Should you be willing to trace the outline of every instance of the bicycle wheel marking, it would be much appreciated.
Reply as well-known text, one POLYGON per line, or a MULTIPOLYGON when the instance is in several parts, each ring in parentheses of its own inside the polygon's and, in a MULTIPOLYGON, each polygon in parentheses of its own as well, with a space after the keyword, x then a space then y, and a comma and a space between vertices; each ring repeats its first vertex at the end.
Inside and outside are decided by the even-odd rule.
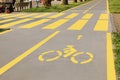
POLYGON ((49 61, 54 61, 58 59, 62 56, 62 52, 61 51, 57 51, 51 50, 52 51, 48 51, 43 53, 39 56, 39 60, 42 61, 51 62, 49 61), (45 60, 43 57, 45 55, 51 53, 55 52, 59 55, 53 58, 50 58, 45 60))
POLYGON ((81 54, 83 54, 83 52, 79 52, 75 54, 71 57, 71 60, 73 63, 78 64, 78 61, 74 58, 77 56, 81 54))
POLYGON ((92 53, 88 52, 78 52, 72 45, 68 45, 67 48, 65 48, 63 49, 64 53, 63 55, 62 51, 58 50, 52 50, 45 52, 42 53, 38 58, 39 60, 43 62, 44 61, 45 62, 49 62, 57 60, 61 57, 65 57, 64 58, 70 57, 70 61, 73 63, 78 64, 86 64, 92 61, 94 57, 92 53), (83 61, 79 61, 75 58, 78 56, 83 55, 83 54, 87 55, 89 58, 83 61), (57 53, 58 55, 56 57, 50 58, 45 59, 44 57, 48 54, 54 54, 52 53, 57 53))
POLYGON ((82 52, 79 52, 75 54, 71 57, 71 61, 74 63, 78 64, 79 62, 74 58, 77 57, 79 55, 85 54, 89 56, 89 59, 85 60, 86 61, 81 61, 80 64, 85 64, 91 62, 93 59, 93 55, 91 53, 87 52, 86 53, 82 52))
POLYGON ((92 61, 94 57, 91 53, 87 52, 86 54, 90 57, 89 59, 81 62, 80 64, 84 64, 88 63, 92 61))

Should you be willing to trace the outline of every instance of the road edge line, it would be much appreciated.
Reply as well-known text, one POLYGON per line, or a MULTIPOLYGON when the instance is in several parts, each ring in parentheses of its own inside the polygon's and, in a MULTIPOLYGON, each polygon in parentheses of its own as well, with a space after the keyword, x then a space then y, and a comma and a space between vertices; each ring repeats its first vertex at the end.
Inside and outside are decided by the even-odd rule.
POLYGON ((0 69, 0 75, 1 75, 14 66, 19 62, 25 58, 29 55, 31 54, 36 50, 47 42, 59 33, 61 31, 57 31, 51 34, 47 37, 35 45, 34 46, 23 53, 8 63, 1 68, 0 69))
POLYGON ((114 57, 112 47, 112 38, 111 33, 107 33, 107 80, 116 80, 116 75, 114 61, 114 57))

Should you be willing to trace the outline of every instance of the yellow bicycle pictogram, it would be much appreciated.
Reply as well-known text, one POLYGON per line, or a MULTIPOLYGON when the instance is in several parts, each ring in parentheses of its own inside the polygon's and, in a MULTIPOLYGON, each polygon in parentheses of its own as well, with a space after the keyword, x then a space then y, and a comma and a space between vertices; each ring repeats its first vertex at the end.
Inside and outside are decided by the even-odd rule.
POLYGON ((64 52, 62 53, 62 51, 59 50, 51 50, 46 52, 44 52, 39 56, 39 58, 38 58, 40 61, 51 62, 52 61, 58 60, 60 57, 64 57, 64 58, 70 57, 71 62, 75 63, 75 64, 85 64, 91 62, 93 59, 94 57, 92 53, 89 52, 80 52, 76 50, 74 47, 75 46, 69 45, 67 46, 67 48, 63 49, 64 52), (89 57, 86 60, 83 60, 83 61, 79 61, 76 59, 77 56, 80 56, 84 54, 85 55, 89 57), (49 54, 48 54, 57 53, 57 56, 53 57, 53 58, 48 58, 47 59, 44 57, 49 54), (65 53, 63 54, 63 53, 65 53))

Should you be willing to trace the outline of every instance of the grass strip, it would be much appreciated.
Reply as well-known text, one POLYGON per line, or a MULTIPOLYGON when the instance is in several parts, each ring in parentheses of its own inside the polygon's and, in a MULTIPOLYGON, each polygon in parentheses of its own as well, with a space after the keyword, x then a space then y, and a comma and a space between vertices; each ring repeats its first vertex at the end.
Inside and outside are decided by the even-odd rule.
POLYGON ((120 0, 109 0, 109 8, 111 13, 120 13, 120 0))
POLYGON ((10 30, 10 28, 6 29, 0 29, 0 32, 3 32, 7 30, 10 30))
POLYGON ((60 4, 54 5, 50 7, 44 7, 44 6, 36 8, 32 8, 21 11, 24 12, 62 12, 63 11, 74 7, 85 3, 90 1, 92 0, 88 0, 84 2, 70 3, 68 4, 70 5, 64 5, 60 4))
POLYGON ((118 78, 118 80, 120 80, 120 34, 116 32, 112 33, 113 37, 112 38, 113 42, 112 40, 114 46, 113 50, 115 54, 115 67, 118 78))

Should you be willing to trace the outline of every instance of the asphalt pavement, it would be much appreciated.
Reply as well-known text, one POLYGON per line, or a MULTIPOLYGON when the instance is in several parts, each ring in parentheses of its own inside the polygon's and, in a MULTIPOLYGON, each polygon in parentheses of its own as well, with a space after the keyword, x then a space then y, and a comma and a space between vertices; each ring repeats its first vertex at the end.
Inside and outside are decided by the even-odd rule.
POLYGON ((108 2, 105 0, 94 0, 85 4, 60 13, 20 13, 4 14, 0 14, 0 28, 10 28, 12 29, 2 33, 0 33, 0 80, 116 80, 113 59, 112 46, 111 41, 111 37, 112 27, 109 15, 110 15, 108 9, 108 2))

